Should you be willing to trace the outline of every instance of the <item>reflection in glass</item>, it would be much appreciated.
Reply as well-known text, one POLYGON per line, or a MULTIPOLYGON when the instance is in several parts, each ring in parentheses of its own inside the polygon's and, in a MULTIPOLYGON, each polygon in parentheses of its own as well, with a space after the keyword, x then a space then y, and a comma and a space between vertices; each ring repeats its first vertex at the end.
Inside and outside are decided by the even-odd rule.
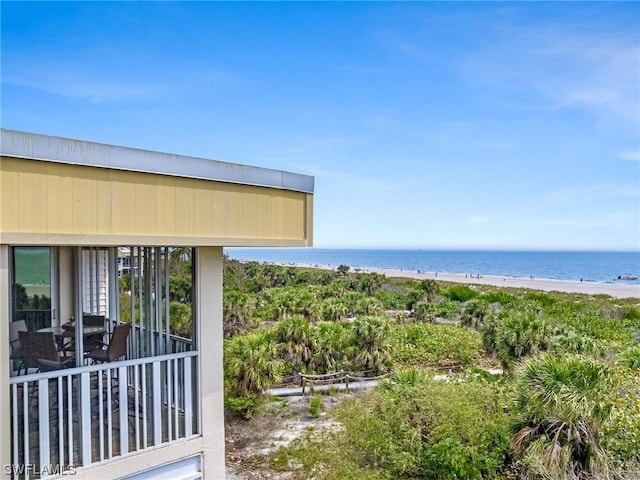
POLYGON ((51 326, 51 251, 49 247, 13 247, 12 321, 25 320, 29 330, 34 331, 38 329, 51 326))

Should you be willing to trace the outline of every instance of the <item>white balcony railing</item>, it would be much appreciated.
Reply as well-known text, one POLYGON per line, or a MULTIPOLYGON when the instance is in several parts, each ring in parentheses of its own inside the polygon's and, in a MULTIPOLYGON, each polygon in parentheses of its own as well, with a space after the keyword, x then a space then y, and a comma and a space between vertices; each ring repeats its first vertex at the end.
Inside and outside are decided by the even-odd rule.
POLYGON ((197 387, 197 350, 178 353, 48 372, 10 377, 11 398, 12 465, 35 465, 41 467, 13 472, 13 477, 22 479, 43 478, 52 474, 68 473, 81 467, 199 434, 199 419, 197 387))

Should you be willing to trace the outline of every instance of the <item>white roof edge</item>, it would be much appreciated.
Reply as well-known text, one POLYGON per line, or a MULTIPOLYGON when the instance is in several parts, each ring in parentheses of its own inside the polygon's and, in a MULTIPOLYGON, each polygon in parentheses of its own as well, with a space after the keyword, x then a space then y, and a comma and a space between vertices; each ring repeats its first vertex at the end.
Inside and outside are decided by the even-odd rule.
POLYGON ((314 177, 277 170, 180 155, 51 136, 11 130, 2 128, 0 134, 0 154, 4 156, 44 161, 97 167, 183 177, 276 188, 309 193, 314 193, 314 177))

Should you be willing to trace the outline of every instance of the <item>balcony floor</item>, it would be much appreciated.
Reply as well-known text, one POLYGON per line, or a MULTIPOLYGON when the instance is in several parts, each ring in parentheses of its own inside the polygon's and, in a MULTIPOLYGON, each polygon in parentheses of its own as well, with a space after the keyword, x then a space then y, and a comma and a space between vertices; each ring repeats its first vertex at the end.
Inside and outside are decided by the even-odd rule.
MULTIPOLYGON (((137 408, 134 390, 129 386, 128 393, 127 419, 125 423, 128 450, 125 454, 134 452, 154 446, 154 427, 160 427, 160 445, 185 436, 185 412, 162 403, 159 424, 154 418, 150 406, 145 407, 139 395, 137 408)), ((80 423, 76 398, 72 399, 71 411, 67 400, 63 396, 62 409, 58 404, 58 393, 55 385, 49 392, 49 446, 49 465, 74 465, 77 469, 81 464, 80 423), (73 438, 71 452, 69 452, 69 429, 73 438), (62 413, 62 430, 58 419, 62 413), (71 412, 71 427, 69 423, 69 412, 71 412), (62 442, 62 453, 59 451, 62 442)), ((115 392, 111 398, 111 409, 106 398, 101 402, 96 389, 92 388, 91 399, 91 463, 95 463, 121 455, 120 410, 115 392)), ((30 390, 28 400, 28 457, 25 458, 24 432, 24 407, 22 389, 18 389, 18 431, 16 436, 12 433, 12 438, 18 438, 14 448, 18 448, 18 463, 40 465, 42 445, 40 445, 41 437, 40 413, 37 404, 38 392, 30 390)), ((31 471, 28 478, 41 478, 40 473, 31 471)), ((27 478, 25 475, 13 475, 17 479, 27 478)), ((191 431, 198 431, 194 421, 191 431)))

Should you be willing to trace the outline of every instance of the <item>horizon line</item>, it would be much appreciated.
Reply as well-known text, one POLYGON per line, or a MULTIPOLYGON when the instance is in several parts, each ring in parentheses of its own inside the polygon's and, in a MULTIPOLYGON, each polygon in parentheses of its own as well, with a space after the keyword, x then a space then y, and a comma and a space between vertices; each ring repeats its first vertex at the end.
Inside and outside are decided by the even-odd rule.
POLYGON ((390 246, 368 247, 340 246, 323 246, 301 247, 250 247, 237 246, 233 247, 223 247, 226 249, 249 249, 272 250, 288 250, 292 249, 299 250, 392 250, 435 251, 480 251, 495 252, 499 251, 504 252, 567 252, 616 253, 635 253, 640 254, 640 250, 626 249, 581 248, 563 248, 513 247, 396 247, 390 246))

